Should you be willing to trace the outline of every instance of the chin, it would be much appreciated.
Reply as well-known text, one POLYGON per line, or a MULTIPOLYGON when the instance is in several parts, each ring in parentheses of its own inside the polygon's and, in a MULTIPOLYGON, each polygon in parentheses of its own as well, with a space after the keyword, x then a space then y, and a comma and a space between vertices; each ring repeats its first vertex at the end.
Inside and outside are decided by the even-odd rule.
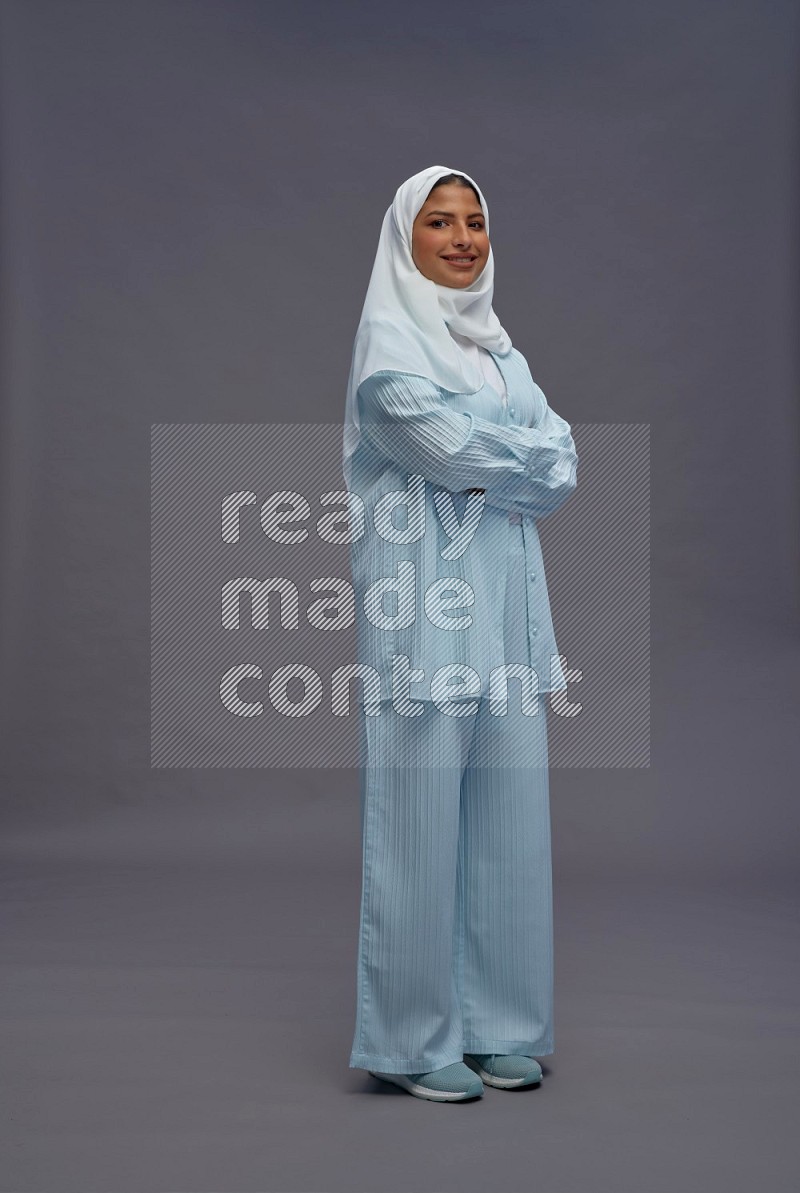
POLYGON ((460 277, 455 279, 450 275, 445 279, 441 279, 441 284, 450 288, 465 288, 471 284, 479 276, 478 272, 472 275, 460 277))

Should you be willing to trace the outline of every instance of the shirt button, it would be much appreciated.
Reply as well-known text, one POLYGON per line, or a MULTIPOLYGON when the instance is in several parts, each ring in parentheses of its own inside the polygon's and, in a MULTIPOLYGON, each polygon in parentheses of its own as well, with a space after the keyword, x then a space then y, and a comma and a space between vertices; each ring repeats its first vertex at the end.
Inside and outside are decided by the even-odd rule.
POLYGON ((525 521, 528 525, 532 524, 533 520, 534 520, 532 516, 530 515, 526 515, 525 517, 525 521))
POLYGON ((534 627, 531 628, 531 634, 535 637, 538 633, 538 628, 534 626, 534 627))
POLYGON ((509 414, 513 417, 515 414, 515 408, 513 407, 509 407, 509 414))
POLYGON ((536 576, 536 575, 535 571, 531 571, 530 570, 529 575, 530 580, 534 580, 536 576))

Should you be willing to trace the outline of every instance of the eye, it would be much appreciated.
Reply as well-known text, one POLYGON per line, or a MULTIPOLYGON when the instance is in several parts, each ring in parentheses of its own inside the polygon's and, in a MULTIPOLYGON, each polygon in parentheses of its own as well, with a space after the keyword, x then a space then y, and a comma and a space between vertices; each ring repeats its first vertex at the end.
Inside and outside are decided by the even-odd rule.
MULTIPOLYGON (((446 223, 446 220, 440 217, 436 217, 431 221, 430 225, 432 228, 446 223)), ((470 225, 483 232, 484 229, 484 223, 480 220, 474 220, 470 225)))

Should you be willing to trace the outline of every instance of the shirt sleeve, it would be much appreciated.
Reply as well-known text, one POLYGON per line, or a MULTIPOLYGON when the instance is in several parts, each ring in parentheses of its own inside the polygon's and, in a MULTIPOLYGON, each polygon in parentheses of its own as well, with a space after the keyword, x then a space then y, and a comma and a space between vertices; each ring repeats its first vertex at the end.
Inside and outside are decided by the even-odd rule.
POLYGON ((503 508, 524 513, 533 512, 535 517, 540 518, 555 511, 576 488, 578 456, 570 425, 549 406, 543 390, 531 377, 531 381, 536 391, 537 405, 530 428, 540 436, 541 442, 558 453, 544 480, 544 488, 540 488, 535 497, 538 512, 525 509, 503 485, 499 489, 489 486, 486 491, 486 503, 499 505, 503 508))
POLYGON ((487 504, 540 518, 557 509, 576 487, 577 455, 568 424, 545 404, 546 410, 535 428, 497 424, 469 412, 457 412, 450 408, 431 379, 411 374, 384 371, 374 373, 360 384, 358 393, 361 411, 360 430, 366 441, 378 452, 399 466, 453 492, 483 487, 487 504))

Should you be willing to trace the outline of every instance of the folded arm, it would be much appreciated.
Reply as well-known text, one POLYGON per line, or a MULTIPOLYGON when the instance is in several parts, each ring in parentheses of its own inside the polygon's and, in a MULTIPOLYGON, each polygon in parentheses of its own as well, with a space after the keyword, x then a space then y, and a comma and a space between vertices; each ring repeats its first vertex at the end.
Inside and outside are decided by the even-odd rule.
POLYGON ((375 450, 402 467, 454 492, 478 487, 484 489, 487 504, 540 518, 556 510, 576 487, 577 456, 568 424, 545 404, 545 412, 536 427, 502 426, 470 413, 453 411, 432 381, 420 376, 389 371, 374 373, 359 386, 361 434, 375 450))

